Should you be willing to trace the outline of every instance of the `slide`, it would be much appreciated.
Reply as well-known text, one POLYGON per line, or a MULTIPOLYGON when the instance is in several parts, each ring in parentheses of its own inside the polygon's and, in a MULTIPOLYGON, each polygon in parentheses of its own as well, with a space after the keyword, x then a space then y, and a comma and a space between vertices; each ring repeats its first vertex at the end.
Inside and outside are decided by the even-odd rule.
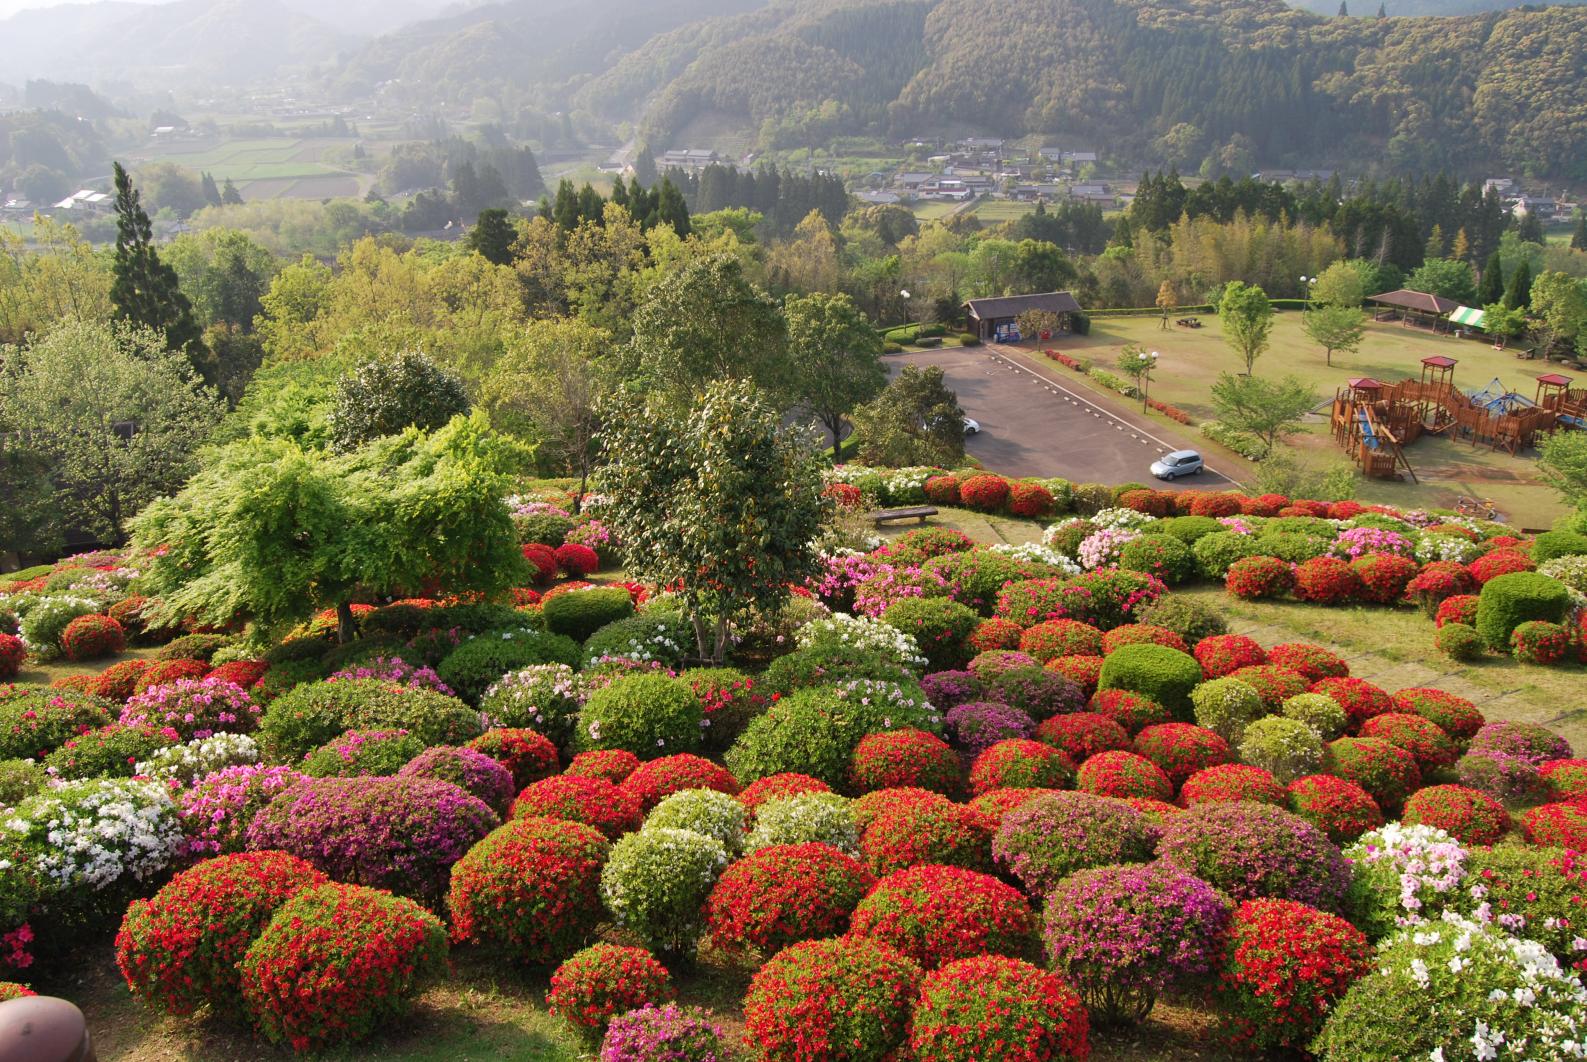
POLYGON ((1361 425, 1363 442, 1371 449, 1376 450, 1381 446, 1370 417, 1365 408, 1361 408, 1356 412, 1361 425))

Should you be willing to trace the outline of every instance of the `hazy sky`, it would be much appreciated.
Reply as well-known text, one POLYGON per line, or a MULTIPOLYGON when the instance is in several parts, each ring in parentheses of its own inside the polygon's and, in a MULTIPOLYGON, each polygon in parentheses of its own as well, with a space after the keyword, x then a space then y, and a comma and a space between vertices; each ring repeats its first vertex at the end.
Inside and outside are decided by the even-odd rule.
MULTIPOLYGON (((7 17, 20 11, 25 10, 57 6, 65 3, 76 2, 82 2, 82 0, 0 0, 0 18, 7 17)), ((153 3, 163 3, 167 0, 130 0, 130 2, 153 3)))

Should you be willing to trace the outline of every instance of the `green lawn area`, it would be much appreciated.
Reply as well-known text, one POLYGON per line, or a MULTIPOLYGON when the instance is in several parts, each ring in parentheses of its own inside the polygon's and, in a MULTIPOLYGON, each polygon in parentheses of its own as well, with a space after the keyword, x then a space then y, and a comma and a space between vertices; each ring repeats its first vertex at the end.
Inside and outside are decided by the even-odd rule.
POLYGON ((1004 200, 993 200, 983 199, 977 204, 972 212, 978 219, 989 224, 995 224, 1020 218, 1033 212, 1035 208, 1034 204, 1004 200))
POLYGON ((171 161, 193 170, 211 173, 218 182, 230 179, 238 183, 256 180, 312 177, 341 174, 342 170, 317 161, 321 154, 332 147, 351 144, 351 140, 338 139, 278 137, 228 140, 205 144, 175 144, 158 146, 141 161, 171 161))
POLYGON ((919 200, 911 205, 912 211, 917 219, 921 221, 941 220, 955 211, 960 204, 950 202, 934 200, 919 200))

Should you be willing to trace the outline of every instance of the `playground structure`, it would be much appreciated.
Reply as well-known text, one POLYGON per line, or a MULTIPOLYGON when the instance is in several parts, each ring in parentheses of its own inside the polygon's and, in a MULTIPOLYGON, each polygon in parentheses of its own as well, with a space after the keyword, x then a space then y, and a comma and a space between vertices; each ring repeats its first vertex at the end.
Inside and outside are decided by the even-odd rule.
POLYGON ((1417 478, 1403 450, 1424 435, 1441 435, 1477 446, 1485 444, 1513 455, 1534 445, 1538 435, 1563 429, 1587 430, 1587 389, 1571 389, 1571 379, 1552 372, 1538 378, 1535 398, 1509 390, 1496 378, 1481 390, 1465 392, 1455 386, 1453 376, 1456 359, 1440 355, 1423 358, 1421 377, 1390 384, 1369 377, 1353 379, 1337 392, 1332 406, 1332 435, 1370 478, 1400 478, 1401 470, 1415 482, 1417 478))

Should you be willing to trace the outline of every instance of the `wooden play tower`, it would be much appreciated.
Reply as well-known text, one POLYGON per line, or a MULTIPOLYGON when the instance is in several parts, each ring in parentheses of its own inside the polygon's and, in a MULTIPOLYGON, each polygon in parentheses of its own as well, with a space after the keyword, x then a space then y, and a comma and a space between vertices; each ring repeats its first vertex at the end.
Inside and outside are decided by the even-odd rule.
POLYGON ((1388 385, 1371 377, 1349 379, 1346 387, 1335 395, 1331 420, 1333 437, 1349 453, 1368 477, 1385 479, 1400 478, 1400 468, 1416 483, 1416 476, 1403 451, 1403 445, 1421 433, 1421 414, 1419 408, 1411 404, 1386 401, 1383 396, 1388 385))

